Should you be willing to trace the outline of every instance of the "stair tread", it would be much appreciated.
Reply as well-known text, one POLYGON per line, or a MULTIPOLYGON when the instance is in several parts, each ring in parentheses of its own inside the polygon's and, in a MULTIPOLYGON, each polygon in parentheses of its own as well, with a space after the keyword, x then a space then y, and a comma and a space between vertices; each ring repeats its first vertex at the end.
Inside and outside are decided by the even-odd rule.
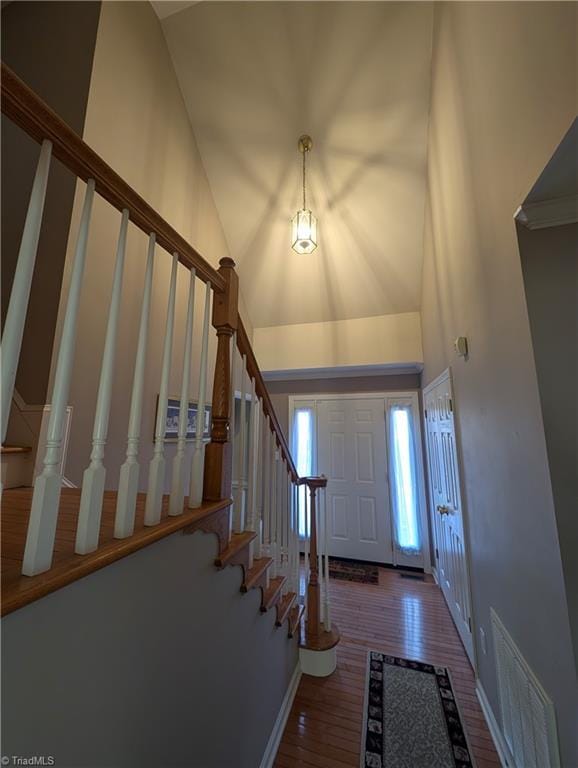
POLYGON ((32 450, 31 446, 4 445, 1 445, 1 454, 9 454, 28 453, 32 450))
POLYGON ((246 531, 241 533, 232 535, 228 546, 215 560, 215 565, 220 568, 224 567, 234 556, 251 543, 256 537, 258 533, 251 531, 246 531))
POLYGON ((254 559, 253 565, 247 572, 242 586, 241 591, 246 592, 253 587, 267 570, 273 562, 273 559, 269 557, 254 559))
POLYGON ((290 614, 289 629, 288 635, 290 638, 295 636, 304 612, 304 607, 300 605, 294 605, 292 609, 290 614))
POLYGON ((32 487, 3 490, 1 514, 3 534, 2 541, 2 615, 9 613, 165 537, 194 524, 202 526, 231 505, 229 499, 204 503, 199 509, 188 509, 186 498, 183 507, 183 514, 174 517, 168 515, 169 495, 164 495, 160 524, 148 527, 144 525, 146 494, 139 493, 137 497, 134 534, 126 539, 115 539, 113 534, 116 509, 116 492, 105 491, 102 512, 99 547, 96 551, 82 556, 74 553, 74 546, 81 489, 62 488, 58 517, 53 565, 48 571, 33 577, 22 576, 21 568, 33 491, 32 487))
POLYGON ((261 609, 262 612, 266 612, 276 604, 280 597, 282 589, 286 581, 286 577, 280 576, 271 579, 268 587, 264 591, 261 609))
POLYGON ((288 592, 277 605, 277 614, 276 625, 281 626, 289 614, 293 606, 297 596, 295 592, 288 592))

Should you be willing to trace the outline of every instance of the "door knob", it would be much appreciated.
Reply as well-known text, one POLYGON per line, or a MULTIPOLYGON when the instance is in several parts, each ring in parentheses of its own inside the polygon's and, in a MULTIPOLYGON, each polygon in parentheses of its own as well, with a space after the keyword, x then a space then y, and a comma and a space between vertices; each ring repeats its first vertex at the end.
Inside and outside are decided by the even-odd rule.
POLYGON ((449 509, 447 506, 443 505, 438 505, 437 507, 437 511, 442 515, 449 515, 449 509))

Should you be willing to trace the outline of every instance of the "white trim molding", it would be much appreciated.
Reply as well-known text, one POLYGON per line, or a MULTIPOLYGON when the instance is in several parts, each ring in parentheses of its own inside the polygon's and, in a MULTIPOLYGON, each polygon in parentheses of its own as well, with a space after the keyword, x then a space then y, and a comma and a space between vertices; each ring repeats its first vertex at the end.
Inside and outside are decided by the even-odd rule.
POLYGON ((286 692, 264 753, 260 766, 260 768, 272 768, 292 706, 300 681, 302 673, 300 662, 298 661, 294 672, 286 692))
POLYGON ((316 677, 328 677, 335 671, 337 664, 337 650, 335 646, 325 650, 314 650, 302 647, 299 651, 300 665, 304 674, 316 677))
POLYGON ((489 730, 497 752, 502 768, 514 768, 515 764, 506 743, 497 720, 480 680, 476 678, 476 693, 489 730))
MULTIPOLYGON (((315 414, 314 423, 314 429, 313 474, 319 473, 318 461, 317 406, 320 401, 335 400, 360 400, 377 399, 384 402, 386 425, 387 417, 388 401, 401 399, 411 401, 415 421, 418 474, 418 485, 423 541, 422 556, 424 573, 431 573, 432 566, 431 555, 431 544, 428 520, 428 502, 425 475, 426 469, 422 433, 423 427, 420 416, 420 409, 419 390, 408 389, 401 391, 384 391, 348 393, 336 393, 296 394, 288 396, 288 430, 289 446, 293 445, 293 416, 296 406, 311 408, 315 414)), ((392 565, 402 567, 408 563, 398 561, 398 554, 394 547, 392 565)), ((386 447, 386 463, 388 449, 386 447)))
POLYGON ((524 203, 515 211, 514 219, 529 229, 532 230, 564 225, 578 222, 578 195, 570 195, 536 202, 524 203))
POLYGON ((355 378, 373 376, 419 374, 423 369, 423 362, 410 362, 412 363, 351 366, 343 366, 276 370, 262 371, 264 381, 283 381, 323 379, 355 378))

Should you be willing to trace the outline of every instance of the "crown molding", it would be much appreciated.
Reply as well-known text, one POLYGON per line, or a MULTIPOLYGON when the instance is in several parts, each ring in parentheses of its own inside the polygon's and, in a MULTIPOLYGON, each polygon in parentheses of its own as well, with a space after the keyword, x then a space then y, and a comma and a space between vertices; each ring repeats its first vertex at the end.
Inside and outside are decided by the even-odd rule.
POLYGON ((423 362, 410 362, 402 364, 366 365, 358 366, 341 366, 322 368, 291 369, 263 371, 262 376, 265 381, 286 381, 320 379, 350 378, 374 376, 416 374, 423 370, 423 362))
POLYGON ((523 203, 514 214, 514 219, 531 230, 564 225, 578 222, 578 195, 572 195, 531 203, 523 203))

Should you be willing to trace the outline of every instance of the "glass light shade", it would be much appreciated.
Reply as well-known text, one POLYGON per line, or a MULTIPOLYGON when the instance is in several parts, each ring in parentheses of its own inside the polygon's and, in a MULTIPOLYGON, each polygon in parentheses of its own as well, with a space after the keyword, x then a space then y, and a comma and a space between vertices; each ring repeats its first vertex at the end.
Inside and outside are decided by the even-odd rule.
POLYGON ((292 221, 292 247, 298 254, 309 254, 313 252, 317 246, 317 220, 310 210, 303 209, 298 211, 292 221))

